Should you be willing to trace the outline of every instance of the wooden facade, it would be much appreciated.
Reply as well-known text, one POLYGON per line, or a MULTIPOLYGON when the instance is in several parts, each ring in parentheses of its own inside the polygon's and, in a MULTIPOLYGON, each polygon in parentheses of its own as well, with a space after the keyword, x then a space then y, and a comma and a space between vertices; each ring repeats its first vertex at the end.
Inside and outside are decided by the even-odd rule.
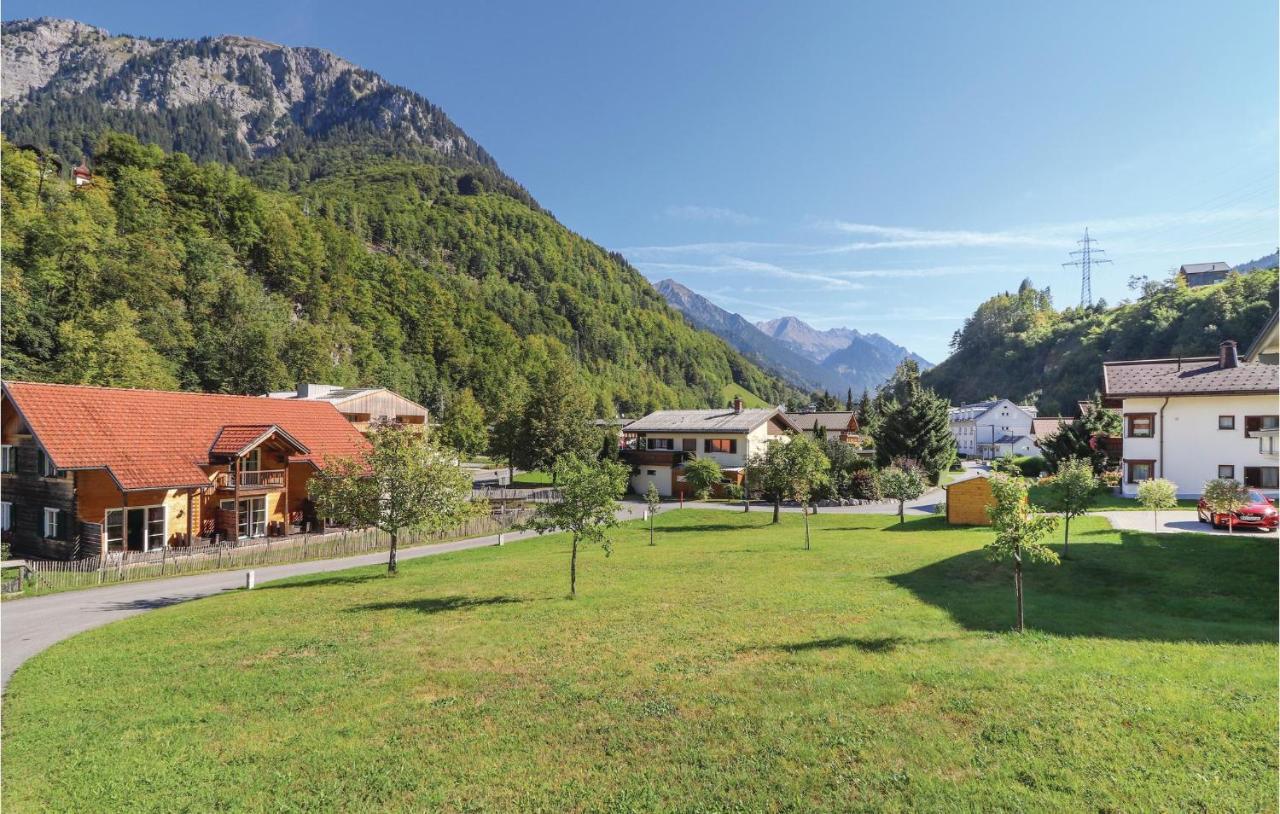
POLYGON ((988 478, 980 476, 970 478, 952 483, 946 486, 946 514, 948 523, 959 525, 991 525, 986 512, 987 507, 995 505, 995 501, 988 478))
POLYGON ((127 550, 140 551, 195 545, 199 538, 230 540, 276 536, 303 531, 318 522, 308 498, 308 482, 326 459, 354 457, 368 444, 331 404, 266 405, 260 398, 143 391, 117 391, 24 383, 6 383, 0 422, 0 490, 4 508, 4 537, 15 555, 40 558, 71 559, 127 550), (107 404, 115 424, 105 423, 91 412, 95 403, 107 404), (119 409, 108 400, 117 392, 122 400, 133 399, 139 409, 119 409), (310 440, 306 445, 272 418, 292 424, 310 440), (56 399, 61 410, 46 411, 42 398, 56 399), (27 400, 20 405, 13 397, 13 388, 27 400), (113 446, 103 442, 117 432, 113 446))

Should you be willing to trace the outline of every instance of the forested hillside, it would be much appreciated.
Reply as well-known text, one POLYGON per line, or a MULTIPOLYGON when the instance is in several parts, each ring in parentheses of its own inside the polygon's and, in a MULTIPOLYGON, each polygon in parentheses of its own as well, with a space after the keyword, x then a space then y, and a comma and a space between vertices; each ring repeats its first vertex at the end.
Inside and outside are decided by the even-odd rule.
POLYGON ((52 172, 43 181, 37 154, 3 145, 4 377, 250 393, 288 387, 301 380, 386 385, 435 407, 468 386, 487 408, 561 358, 573 362, 601 415, 669 406, 719 404, 723 388, 735 382, 777 404, 786 389, 715 337, 689 327, 627 262, 567 230, 484 167, 422 163, 358 145, 315 146, 251 164, 252 179, 225 165, 197 163, 119 134, 108 134, 93 149, 95 180, 79 190, 52 172))
POLYGON ((1277 271, 1272 269, 1233 275, 1221 284, 1189 289, 1174 279, 1163 283, 1147 282, 1139 300, 1109 309, 1104 306, 1055 310, 1047 291, 1036 290, 1028 280, 1015 293, 1003 292, 982 303, 952 339, 952 356, 922 376, 924 383, 956 403, 998 396, 1035 402, 1043 414, 1074 414, 1076 400, 1087 398, 1100 388, 1102 361, 1216 354, 1219 342, 1235 338, 1243 351, 1277 307, 1277 271))

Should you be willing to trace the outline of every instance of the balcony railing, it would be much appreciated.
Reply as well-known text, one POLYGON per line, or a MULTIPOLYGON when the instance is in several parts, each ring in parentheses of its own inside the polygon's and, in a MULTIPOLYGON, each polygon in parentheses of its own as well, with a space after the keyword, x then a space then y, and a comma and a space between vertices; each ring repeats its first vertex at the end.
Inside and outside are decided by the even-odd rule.
MULTIPOLYGON (((270 489, 283 488, 285 484, 285 470, 246 470, 238 473, 239 489, 270 489)), ((230 472, 220 472, 218 478, 218 487, 225 489, 234 489, 235 485, 230 472)))

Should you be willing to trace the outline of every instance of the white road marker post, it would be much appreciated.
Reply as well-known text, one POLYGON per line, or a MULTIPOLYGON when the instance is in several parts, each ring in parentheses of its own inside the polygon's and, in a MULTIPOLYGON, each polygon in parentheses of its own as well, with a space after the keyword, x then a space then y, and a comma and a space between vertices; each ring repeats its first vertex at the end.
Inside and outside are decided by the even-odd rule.
POLYGON ((255 586, 255 571, 250 570, 246 572, 246 579, 245 590, 252 590, 255 586))

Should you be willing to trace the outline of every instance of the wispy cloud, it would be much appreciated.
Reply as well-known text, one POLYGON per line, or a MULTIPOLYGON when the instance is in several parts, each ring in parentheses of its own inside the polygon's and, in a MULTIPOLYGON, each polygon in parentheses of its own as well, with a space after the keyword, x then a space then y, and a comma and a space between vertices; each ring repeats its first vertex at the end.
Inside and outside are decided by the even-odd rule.
POLYGON ((874 239, 859 241, 821 248, 816 253, 841 253, 867 250, 913 248, 980 248, 1003 247, 1047 247, 1061 245, 1060 241, 1041 236, 1017 232, 990 232, 967 230, 939 230, 871 224, 835 220, 820 222, 820 226, 844 234, 864 235, 874 239))
POLYGON ((713 262, 707 264, 642 261, 633 261, 641 270, 664 274, 675 273, 695 273, 718 274, 733 273, 759 275, 777 278, 818 283, 824 288, 830 290, 859 290, 866 288, 863 284, 819 271, 797 270, 787 268, 771 263, 726 255, 714 258, 713 262))
POLYGON ((762 221, 758 217, 726 208, 695 205, 670 205, 663 210, 663 214, 668 217, 688 221, 725 223, 736 226, 745 226, 758 224, 762 221))

